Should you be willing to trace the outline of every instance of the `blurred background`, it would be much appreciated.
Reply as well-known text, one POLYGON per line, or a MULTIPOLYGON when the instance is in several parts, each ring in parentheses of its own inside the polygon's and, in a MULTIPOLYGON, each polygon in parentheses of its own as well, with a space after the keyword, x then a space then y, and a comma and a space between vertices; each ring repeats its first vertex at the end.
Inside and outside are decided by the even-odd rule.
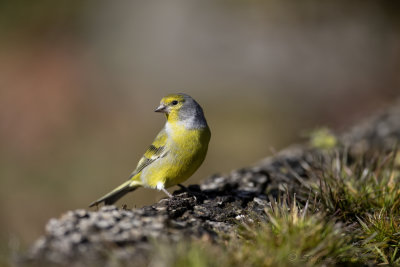
MULTIPOLYGON (((164 116, 153 112, 163 95, 174 92, 184 92, 194 97, 203 107, 212 131, 209 153, 202 167, 186 184, 195 183, 215 173, 227 173, 232 169, 247 166, 294 142, 301 141, 304 132, 319 126, 340 130, 361 118, 394 102, 400 94, 400 20, 396 1, 287 1, 283 0, 253 1, 78 1, 0 1, 0 240, 4 247, 9 240, 16 240, 25 246, 44 233, 44 223, 70 209, 87 208, 88 204, 124 181, 135 167, 138 160, 165 122, 164 116)), ((164 195, 152 190, 141 189, 121 200, 118 205, 125 203, 130 207, 138 207, 155 202, 164 195)))

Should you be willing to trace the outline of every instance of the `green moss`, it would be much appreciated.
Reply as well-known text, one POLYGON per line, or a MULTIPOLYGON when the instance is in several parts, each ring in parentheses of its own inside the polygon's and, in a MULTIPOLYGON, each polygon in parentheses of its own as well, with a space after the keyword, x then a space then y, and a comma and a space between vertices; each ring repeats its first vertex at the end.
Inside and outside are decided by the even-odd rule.
POLYGON ((400 254, 399 250, 400 242, 400 217, 392 212, 386 212, 383 209, 379 212, 375 212, 372 214, 367 214, 363 219, 359 218, 359 223, 362 230, 362 234, 359 239, 363 240, 363 246, 373 259, 376 262, 387 264, 400 264, 400 254))
POLYGON ((399 154, 395 148, 390 154, 379 153, 369 158, 359 158, 350 160, 345 156, 339 157, 337 153, 319 172, 320 176, 318 181, 312 184, 314 196, 320 203, 320 209, 348 224, 355 224, 355 239, 364 253, 363 260, 377 264, 400 264, 400 254, 398 250, 400 243, 400 166, 398 162, 399 154))
POLYGON ((234 265, 239 266, 309 266, 335 264, 342 262, 354 261, 358 252, 357 248, 350 245, 351 241, 351 236, 346 234, 346 228, 340 223, 336 223, 335 220, 326 220, 323 213, 314 213, 306 207, 301 210, 294 200, 289 208, 286 202, 280 203, 272 202, 271 209, 266 209, 267 221, 260 223, 257 227, 248 226, 243 230, 239 232, 239 241, 230 247, 234 265))
POLYGON ((199 240, 195 241, 191 241, 181 242, 175 245, 171 245, 161 244, 156 251, 152 258, 150 266, 164 266, 185 267, 189 266, 194 267, 199 267, 210 266, 208 267, 226 266, 226 256, 223 248, 204 240, 199 240))
POLYGON ((321 169, 316 182, 311 183, 314 190, 314 196, 319 199, 325 211, 348 220, 356 220, 356 216, 360 217, 368 213, 382 210, 386 211, 393 210, 399 211, 400 199, 400 173, 395 166, 395 162, 396 152, 385 156, 376 156, 370 160, 362 159, 355 159, 352 164, 347 164, 348 159, 345 157, 334 156, 329 164, 321 169))
POLYGON ((338 141, 335 135, 327 128, 319 128, 314 130, 309 133, 309 142, 311 146, 312 147, 318 149, 327 150, 335 148, 338 144, 338 141))
POLYGON ((346 229, 341 223, 337 223, 333 220, 328 220, 320 213, 311 213, 307 206, 301 209, 294 201, 290 207, 285 202, 281 203, 273 202, 271 208, 266 210, 264 215, 255 222, 241 224, 238 228, 236 235, 231 237, 227 240, 214 244, 208 241, 200 241, 190 242, 171 247, 163 246, 156 255, 155 263, 163 263, 162 266, 314 266, 331 265, 346 262, 354 262, 360 250, 351 245, 351 235, 346 234, 346 229))
POLYGON ((318 168, 309 173, 313 204, 302 206, 294 200, 289 204, 287 197, 284 201, 272 201, 263 215, 257 216, 239 225, 233 234, 216 243, 206 240, 190 241, 172 245, 162 246, 154 256, 155 266, 314 266, 351 265, 400 264, 400 174, 398 160, 399 153, 395 150, 390 154, 379 153, 372 157, 352 159, 334 153, 323 158, 328 160, 318 168))

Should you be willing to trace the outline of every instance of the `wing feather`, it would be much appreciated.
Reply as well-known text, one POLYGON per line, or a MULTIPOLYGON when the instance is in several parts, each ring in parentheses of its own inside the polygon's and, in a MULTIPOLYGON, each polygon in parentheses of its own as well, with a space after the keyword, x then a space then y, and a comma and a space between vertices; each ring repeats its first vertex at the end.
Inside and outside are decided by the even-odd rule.
POLYGON ((168 151, 166 148, 167 138, 167 134, 164 129, 162 129, 153 142, 146 151, 143 156, 139 161, 137 166, 130 176, 130 178, 134 176, 140 172, 155 161, 167 155, 168 151))

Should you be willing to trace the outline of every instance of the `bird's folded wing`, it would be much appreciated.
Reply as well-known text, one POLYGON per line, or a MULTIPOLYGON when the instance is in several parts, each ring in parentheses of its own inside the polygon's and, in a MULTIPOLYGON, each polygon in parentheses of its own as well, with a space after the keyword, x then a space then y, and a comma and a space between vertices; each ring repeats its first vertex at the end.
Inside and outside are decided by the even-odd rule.
POLYGON ((151 164, 155 161, 167 155, 168 151, 166 148, 167 138, 167 134, 164 129, 162 129, 153 142, 146 151, 145 153, 138 163, 136 169, 131 173, 130 178, 141 172, 142 170, 151 164))

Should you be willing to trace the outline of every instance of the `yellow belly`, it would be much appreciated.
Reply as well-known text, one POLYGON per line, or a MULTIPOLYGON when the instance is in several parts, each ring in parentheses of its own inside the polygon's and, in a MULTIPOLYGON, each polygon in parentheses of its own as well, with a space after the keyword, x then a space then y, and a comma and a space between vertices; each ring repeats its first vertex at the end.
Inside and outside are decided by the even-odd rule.
POLYGON ((211 134, 208 128, 188 130, 184 129, 183 126, 177 125, 172 129, 173 133, 167 145, 168 150, 168 154, 164 157, 158 160, 143 170, 140 175, 144 186, 154 188, 162 184, 167 188, 186 181, 200 166, 204 160, 206 155, 211 134))

